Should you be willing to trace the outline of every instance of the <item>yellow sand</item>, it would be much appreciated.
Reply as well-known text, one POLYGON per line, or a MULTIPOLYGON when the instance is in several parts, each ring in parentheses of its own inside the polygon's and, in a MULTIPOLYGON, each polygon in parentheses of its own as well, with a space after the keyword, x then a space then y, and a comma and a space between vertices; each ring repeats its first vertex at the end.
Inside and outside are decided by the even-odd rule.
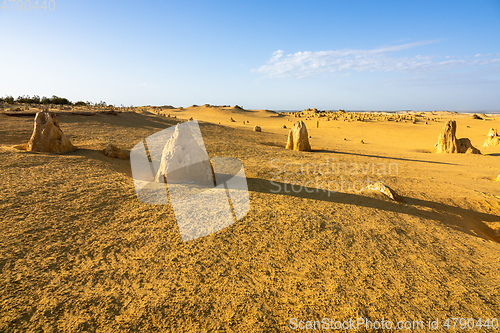
POLYGON ((288 130, 298 118, 268 112, 210 107, 193 107, 182 110, 143 107, 113 115, 84 116, 61 112, 59 119, 62 129, 80 150, 64 155, 26 152, 13 147, 27 142, 32 132, 33 118, 0 115, 0 206, 1 215, 0 262, 0 331, 16 332, 219 331, 289 331, 290 319, 307 320, 366 318, 373 320, 424 320, 449 317, 484 318, 500 317, 500 183, 493 181, 500 172, 500 147, 481 147, 490 128, 500 128, 500 116, 474 120, 465 115, 447 113, 425 114, 413 122, 327 120, 315 117, 303 118, 309 131, 312 153, 284 150, 288 130), (209 156, 232 156, 244 162, 252 206, 247 216, 229 227, 209 236, 182 244, 171 206, 143 204, 136 199, 129 162, 105 157, 100 151, 110 142, 128 151, 144 137, 192 117, 199 120, 209 156), (448 118, 457 120, 457 137, 467 137, 484 155, 434 154, 438 134, 448 118), (398 203, 375 194, 359 193, 346 185, 359 185, 367 179, 384 181, 402 198, 398 203), (342 185, 335 194, 321 190, 329 183, 342 185), (290 189, 290 182, 309 186, 295 192, 290 189), (256 124, 262 127, 262 133, 251 131, 256 124))

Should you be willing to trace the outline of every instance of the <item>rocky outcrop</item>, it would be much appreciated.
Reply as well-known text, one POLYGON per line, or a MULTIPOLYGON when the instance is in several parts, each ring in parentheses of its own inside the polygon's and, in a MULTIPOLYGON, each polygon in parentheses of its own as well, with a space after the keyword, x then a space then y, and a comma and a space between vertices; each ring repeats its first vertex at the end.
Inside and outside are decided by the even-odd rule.
POLYGON ((486 147, 495 146, 496 146, 500 145, 500 137, 498 134, 496 129, 491 128, 488 134, 488 136, 483 145, 486 147))
POLYGON ((195 140, 189 127, 177 125, 173 134, 167 142, 164 147, 159 168, 154 181, 163 182, 163 176, 166 176, 167 183, 172 184, 194 184, 202 186, 214 186, 214 180, 213 169, 209 158, 206 152, 195 140))
POLYGON ((458 153, 473 154, 481 154, 480 150, 479 150, 473 146, 468 138, 462 138, 457 140, 458 148, 458 153))
POLYGON ((56 115, 52 112, 43 111, 36 113, 33 132, 27 146, 27 151, 34 151, 54 153, 60 154, 73 151, 77 149, 70 141, 70 139, 61 131, 56 115))
POLYGON ((442 129, 438 138, 437 149, 436 153, 457 153, 458 151, 456 136, 456 121, 449 120, 442 129))
POLYGON ((114 145, 110 143, 109 142, 105 149, 102 150, 102 153, 106 156, 113 158, 121 159, 125 160, 128 158, 127 157, 123 151, 121 149, 114 145))
POLYGON ((286 149, 290 149, 300 151, 311 151, 311 147, 308 140, 309 136, 306 127, 305 123, 303 121, 299 121, 295 123, 293 128, 289 130, 288 138, 286 146, 286 149))
POLYGON ((381 193, 393 200, 397 200, 396 199, 397 194, 391 189, 383 183, 379 181, 379 182, 374 183, 367 186, 360 191, 364 191, 379 192, 381 193))
POLYGON ((456 139, 456 121, 452 120, 449 120, 442 129, 438 138, 437 148, 436 153, 464 153, 481 154, 481 152, 473 146, 468 138, 456 139))

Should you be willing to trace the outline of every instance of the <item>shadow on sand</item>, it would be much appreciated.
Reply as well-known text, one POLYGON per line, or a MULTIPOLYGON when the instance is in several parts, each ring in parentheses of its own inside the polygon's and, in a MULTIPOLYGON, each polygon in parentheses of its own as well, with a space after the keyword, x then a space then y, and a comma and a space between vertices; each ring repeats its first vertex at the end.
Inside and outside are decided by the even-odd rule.
POLYGON ((500 222, 500 216, 484 213, 436 202, 401 196, 399 202, 393 201, 352 193, 331 192, 330 195, 321 189, 304 187, 298 192, 294 192, 290 190, 290 184, 287 184, 289 190, 285 191, 284 183, 255 178, 247 178, 248 188, 252 191, 269 194, 270 193, 308 199, 325 201, 333 203, 346 204, 411 215, 441 222, 443 224, 465 233, 500 243, 500 236, 495 233, 497 232, 483 222, 500 222))
POLYGON ((429 163, 435 164, 450 165, 456 165, 458 164, 443 162, 432 161, 426 160, 419 160, 396 157, 385 156, 377 155, 364 154, 351 152, 327 150, 312 150, 313 152, 338 154, 359 156, 364 157, 376 158, 381 159, 386 159, 404 161, 412 162, 429 163))

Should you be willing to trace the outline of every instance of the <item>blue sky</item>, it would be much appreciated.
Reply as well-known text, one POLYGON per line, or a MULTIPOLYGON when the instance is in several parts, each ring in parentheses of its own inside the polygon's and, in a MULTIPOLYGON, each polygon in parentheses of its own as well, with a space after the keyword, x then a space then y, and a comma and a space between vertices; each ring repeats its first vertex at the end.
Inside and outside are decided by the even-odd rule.
POLYGON ((164 105, 187 106, 194 104, 238 104, 247 108, 300 109, 311 107, 326 109, 403 110, 500 110, 500 0, 452 1, 427 1, 423 0, 377 1, 336 0, 328 1, 78 1, 52 0, 56 10, 10 10, 11 3, 6 0, 7 9, 0 9, 0 28, 2 32, 0 86, 0 95, 59 95, 74 100, 104 101, 118 105, 164 105))

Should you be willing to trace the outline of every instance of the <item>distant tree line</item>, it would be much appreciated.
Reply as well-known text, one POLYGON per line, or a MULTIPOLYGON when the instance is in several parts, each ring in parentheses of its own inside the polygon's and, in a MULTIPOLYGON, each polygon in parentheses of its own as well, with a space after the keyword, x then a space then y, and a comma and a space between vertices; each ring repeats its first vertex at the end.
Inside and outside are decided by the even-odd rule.
POLYGON ((23 103, 30 104, 35 104, 50 105, 48 104, 57 105, 87 106, 108 107, 114 107, 113 105, 109 105, 105 102, 101 101, 102 102, 97 103, 78 101, 74 103, 66 98, 60 97, 54 95, 51 97, 42 97, 35 95, 31 97, 27 95, 25 96, 18 96, 16 99, 12 96, 0 97, 0 103, 15 104, 19 104, 23 103))

